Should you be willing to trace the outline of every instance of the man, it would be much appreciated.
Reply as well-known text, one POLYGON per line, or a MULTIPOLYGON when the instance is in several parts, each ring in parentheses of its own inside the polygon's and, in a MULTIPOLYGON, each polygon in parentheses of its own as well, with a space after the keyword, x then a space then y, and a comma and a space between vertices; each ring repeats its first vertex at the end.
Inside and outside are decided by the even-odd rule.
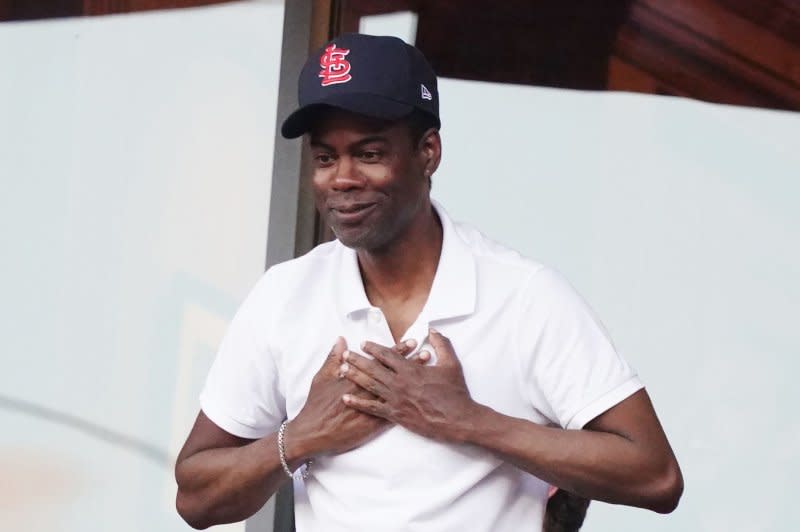
MULTIPOLYGON (((271 268, 257 284, 232 321, 201 396, 202 409, 176 464, 178 512, 195 528, 244 519, 258 510, 282 483, 293 477, 297 531, 423 530, 516 531, 541 529, 549 484, 585 497, 669 512, 675 508, 682 490, 681 473, 646 393, 634 372, 616 352, 592 312, 558 273, 492 242, 471 228, 452 222, 442 207, 430 201, 430 180, 441 158, 436 76, 419 51, 395 38, 346 35, 335 39, 308 60, 299 79, 299 108, 283 124, 282 133, 291 139, 307 133, 313 160, 312 181, 318 209, 337 237, 302 257, 271 268)), ((489 178, 486 189, 503 193, 489 178)))

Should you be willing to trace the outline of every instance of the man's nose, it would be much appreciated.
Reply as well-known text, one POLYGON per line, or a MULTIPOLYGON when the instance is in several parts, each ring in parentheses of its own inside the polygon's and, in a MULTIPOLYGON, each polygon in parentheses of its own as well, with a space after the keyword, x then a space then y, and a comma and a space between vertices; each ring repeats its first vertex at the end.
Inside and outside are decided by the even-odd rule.
POLYGON ((341 157, 338 162, 333 182, 333 188, 336 190, 347 190, 355 188, 359 188, 363 186, 365 181, 354 162, 353 158, 349 157, 341 157))

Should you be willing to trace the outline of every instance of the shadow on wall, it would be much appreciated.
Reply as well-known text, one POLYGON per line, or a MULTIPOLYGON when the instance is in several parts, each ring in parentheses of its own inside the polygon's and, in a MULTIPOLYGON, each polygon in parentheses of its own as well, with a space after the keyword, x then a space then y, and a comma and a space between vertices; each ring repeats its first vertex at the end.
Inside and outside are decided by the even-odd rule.
POLYGON ((144 441, 91 422, 69 413, 63 412, 27 401, 0 395, 0 410, 15 412, 79 431, 91 437, 142 456, 159 466, 165 468, 170 468, 173 460, 166 451, 144 441))

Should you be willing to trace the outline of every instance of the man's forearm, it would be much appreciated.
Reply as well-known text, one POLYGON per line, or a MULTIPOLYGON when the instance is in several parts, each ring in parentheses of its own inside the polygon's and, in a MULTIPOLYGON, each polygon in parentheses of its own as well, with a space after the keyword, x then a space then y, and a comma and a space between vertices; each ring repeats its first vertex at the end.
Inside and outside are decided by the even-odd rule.
MULTIPOLYGON (((178 459, 175 470, 178 486, 177 505, 179 514, 194 528, 204 528, 216 524, 240 521, 255 513, 288 478, 281 464, 276 433, 254 441, 227 432, 218 426, 201 411, 178 459)), ((312 381, 305 405, 286 427, 284 448, 287 464, 292 471, 311 458, 323 454, 340 454, 358 447, 387 428, 388 424, 384 419, 355 412, 343 404, 342 394, 371 396, 340 376, 339 371, 347 346, 344 338, 339 337, 312 381)), ((416 345, 404 343, 388 349, 396 356, 404 358, 416 345)), ((415 355, 410 360, 420 365, 427 360, 415 355)))
MULTIPOLYGON (((277 435, 273 434, 243 446, 211 449, 198 452, 180 461, 176 467, 176 477, 178 484, 177 509, 181 516, 194 528, 206 528, 213 525, 240 521, 249 517, 259 510, 283 483, 289 480, 281 465, 277 444, 277 435)), ((306 460, 300 445, 292 445, 286 451, 290 468, 294 469, 306 460)))
POLYGON ((671 461, 655 460, 646 447, 619 434, 587 430, 569 430, 542 426, 526 420, 506 416, 479 404, 470 422, 460 430, 459 439, 489 450, 507 461, 549 483, 587 498, 646 508, 666 514, 675 508, 682 489, 681 475, 671 461))
POLYGON ((586 498, 642 507, 665 513, 675 509, 683 489, 680 469, 646 391, 640 389, 593 419, 580 431, 549 428, 524 420, 503 415, 474 401, 469 393, 461 364, 449 339, 431 328, 429 339, 439 359, 433 366, 418 366, 387 352, 385 348, 368 341, 361 348, 375 359, 356 356, 344 357, 349 365, 342 370, 347 379, 377 397, 365 398, 347 394, 341 399, 351 408, 398 424, 422 436, 445 442, 474 444, 487 450, 550 483, 586 498))

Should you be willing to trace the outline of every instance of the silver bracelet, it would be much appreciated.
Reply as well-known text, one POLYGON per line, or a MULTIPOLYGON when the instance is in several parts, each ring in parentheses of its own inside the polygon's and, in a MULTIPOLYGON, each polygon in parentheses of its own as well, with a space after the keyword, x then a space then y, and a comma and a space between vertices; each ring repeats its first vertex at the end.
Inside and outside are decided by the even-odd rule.
MULTIPOLYGON (((277 441, 278 445, 279 457, 282 467, 287 476, 294 479, 293 473, 290 469, 286 460, 285 447, 285 441, 284 439, 286 426, 289 424, 289 420, 284 420, 279 429, 277 441)), ((312 458, 305 463, 305 468, 302 474, 302 479, 305 480, 308 478, 310 468, 313 462, 312 458)))

